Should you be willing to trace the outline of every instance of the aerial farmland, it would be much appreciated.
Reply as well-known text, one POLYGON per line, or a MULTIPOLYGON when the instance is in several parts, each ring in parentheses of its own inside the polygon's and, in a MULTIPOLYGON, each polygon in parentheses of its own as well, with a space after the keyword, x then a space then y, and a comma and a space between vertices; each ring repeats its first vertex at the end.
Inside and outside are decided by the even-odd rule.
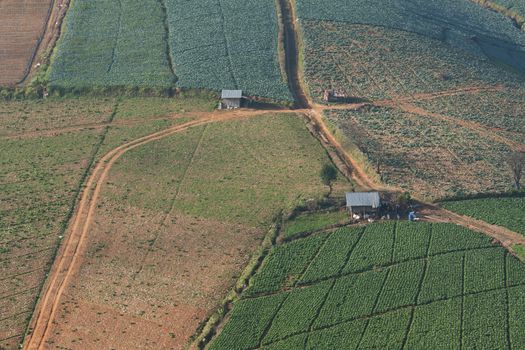
POLYGON ((279 350, 326 349, 525 349, 525 18, 525 6, 515 0, 394 0, 386 2, 377 0, 222 0, 191 2, 184 0, 94 0, 0 1, 0 350, 103 349, 279 350))

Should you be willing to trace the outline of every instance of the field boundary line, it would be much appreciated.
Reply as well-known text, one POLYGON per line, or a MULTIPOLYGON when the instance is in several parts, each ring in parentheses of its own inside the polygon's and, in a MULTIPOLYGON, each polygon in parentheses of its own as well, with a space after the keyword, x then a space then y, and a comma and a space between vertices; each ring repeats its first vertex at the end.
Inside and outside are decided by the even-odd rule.
POLYGON ((55 261, 52 272, 48 281, 46 291, 39 303, 38 307, 33 316, 33 320, 30 325, 34 325, 32 332, 28 332, 28 336, 24 342, 24 349, 42 349, 50 331, 50 327, 55 318, 61 297, 75 268, 79 253, 82 249, 97 205, 97 200, 109 171, 114 163, 126 152, 149 142, 158 140, 196 126, 202 125, 207 123, 254 117, 265 113, 247 114, 240 114, 232 112, 224 113, 209 113, 207 117, 170 127, 152 134, 144 136, 119 146, 110 151, 98 161, 89 178, 82 196, 68 235, 67 242, 62 245, 62 254, 55 261))
POLYGON ((411 309, 409 319, 403 339, 402 345, 401 346, 401 350, 405 349, 406 345, 408 341, 411 329, 413 324, 414 316, 422 289, 425 278, 428 271, 428 267, 430 263, 428 258, 430 250, 430 244, 432 240, 432 226, 430 226, 428 242, 425 254, 424 265, 423 272, 420 278, 418 285, 418 289, 414 299, 414 305, 411 309))
POLYGON ((510 332, 510 300, 508 282, 508 269, 507 262, 509 254, 509 253, 506 249, 504 252, 504 283, 505 289, 506 305, 505 312, 506 316, 505 323, 507 346, 508 349, 512 349, 511 337, 510 332))
POLYGON ((0 321, 0 322, 3 321, 19 316, 25 314, 30 313, 32 312, 32 308, 31 308, 24 311, 16 313, 6 317, 1 318, 0 321))
POLYGON ((309 341, 313 326, 319 317, 319 316, 323 309, 328 299, 332 292, 334 287, 337 282, 337 279, 334 279, 331 284, 326 293, 322 302, 317 310, 315 315, 312 319, 308 327, 308 331, 303 344, 305 349, 307 348, 307 345, 309 341))
POLYGON ((239 88, 238 87, 238 82, 233 68, 233 64, 230 46, 229 39, 225 29, 225 19, 223 7, 221 1, 222 0, 216 0, 220 11, 221 21, 221 30, 223 34, 224 39, 224 43, 229 63, 229 70, 232 80, 233 84, 235 85, 235 89, 239 88))
POLYGON ((394 262, 381 265, 376 265, 358 270, 343 272, 339 274, 321 278, 317 280, 299 284, 295 287, 286 288, 271 292, 265 292, 243 297, 242 299, 252 299, 264 297, 290 291, 295 288, 304 288, 328 281, 332 279, 336 279, 352 275, 360 275, 379 269, 390 269, 406 263, 430 259, 438 256, 482 250, 495 249, 502 248, 497 246, 485 246, 483 247, 479 247, 455 250, 451 251, 435 253, 426 257, 409 258, 394 262))
POLYGON ((175 70, 174 66, 172 53, 170 41, 170 34, 169 19, 168 12, 165 0, 158 0, 160 7, 161 5, 161 10, 163 14, 164 35, 164 39, 166 47, 166 52, 168 63, 173 79, 176 79, 175 70))
POLYGON ((465 266, 466 254, 463 254, 462 259, 462 286, 461 305, 460 326, 460 350, 463 349, 463 340, 464 320, 464 314, 465 294, 465 266))
MULTIPOLYGON (((379 289, 375 299, 374 304, 372 308, 372 315, 376 309, 380 299, 383 290, 385 286, 389 276, 391 270, 387 270, 384 277, 383 276, 383 281, 380 289, 379 289)), ((365 325, 362 332, 356 347, 356 349, 359 349, 362 342, 365 336, 367 330, 369 326, 370 322, 373 317, 370 317, 366 319, 365 325)))
POLYGON ((112 50, 111 61, 107 69, 106 73, 110 75, 113 66, 115 62, 117 48, 121 34, 122 26, 122 13, 123 9, 122 4, 122 0, 114 0, 118 3, 119 11, 117 19, 117 30, 115 36, 115 38, 112 50))
MULTIPOLYGON (((473 292, 466 293, 465 295, 457 295, 449 297, 435 299, 428 301, 415 305, 404 305, 379 312, 363 315, 356 317, 347 318, 335 323, 313 328, 312 332, 320 331, 328 329, 339 326, 342 324, 362 320, 369 320, 376 317, 382 316, 404 310, 408 310, 417 307, 424 306, 432 304, 439 302, 448 301, 460 298, 465 296, 469 296, 476 295, 498 291, 505 289, 505 287, 496 287, 488 290, 473 292)), ((280 338, 266 344, 264 345, 267 346, 285 340, 295 336, 308 333, 307 331, 302 331, 291 334, 285 337, 280 338)), ((520 284, 512 285, 507 288, 521 287, 525 287, 525 282, 520 284)))
POLYGON ((140 264, 140 268, 137 272, 133 274, 132 280, 135 281, 140 274, 143 270, 148 257, 150 252, 154 249, 156 243, 162 234, 162 228, 165 227, 167 221, 170 215, 175 207, 176 201, 181 189, 189 169, 201 144, 208 126, 208 124, 204 125, 204 126, 198 141, 195 146, 190 158, 177 186, 177 188, 168 208, 163 217, 161 221, 157 226, 156 232, 154 239, 146 251, 142 260, 140 264))

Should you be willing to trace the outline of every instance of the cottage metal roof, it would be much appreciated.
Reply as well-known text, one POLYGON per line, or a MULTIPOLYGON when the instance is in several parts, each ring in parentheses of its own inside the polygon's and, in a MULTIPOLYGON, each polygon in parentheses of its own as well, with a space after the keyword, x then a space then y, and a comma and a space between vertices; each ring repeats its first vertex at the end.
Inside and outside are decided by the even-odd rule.
POLYGON ((242 90, 222 90, 221 97, 222 99, 237 98, 242 98, 242 90))
POLYGON ((351 207, 364 206, 368 207, 377 208, 380 206, 380 197, 378 192, 347 192, 346 197, 347 207, 351 207))

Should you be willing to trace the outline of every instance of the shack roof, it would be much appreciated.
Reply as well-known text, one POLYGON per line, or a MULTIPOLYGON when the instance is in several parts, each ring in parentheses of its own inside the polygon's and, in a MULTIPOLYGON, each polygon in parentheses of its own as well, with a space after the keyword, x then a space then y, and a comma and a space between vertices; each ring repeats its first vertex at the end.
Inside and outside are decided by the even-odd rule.
POLYGON ((377 208, 381 205, 380 197, 378 192, 347 192, 346 197, 347 207, 366 207, 377 208))
POLYGON ((223 99, 233 99, 242 98, 242 90, 222 90, 221 97, 223 99))

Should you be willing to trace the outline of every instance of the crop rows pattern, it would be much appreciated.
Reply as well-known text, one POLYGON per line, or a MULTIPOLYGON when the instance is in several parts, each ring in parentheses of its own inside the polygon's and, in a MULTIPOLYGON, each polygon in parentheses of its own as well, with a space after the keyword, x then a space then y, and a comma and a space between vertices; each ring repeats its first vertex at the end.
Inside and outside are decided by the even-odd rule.
POLYGON ((353 24, 364 24, 415 33, 430 38, 442 41, 452 46, 477 54, 490 57, 504 62, 521 70, 525 70, 524 49, 525 39, 520 31, 512 22, 502 15, 489 11, 470 1, 456 0, 445 0, 437 2, 432 2, 424 0, 391 0, 386 3, 382 0, 336 0, 328 2, 317 0, 297 0, 298 16, 300 20, 320 20, 353 24))
POLYGON ((265 260, 246 291, 234 306, 230 319, 211 345, 210 349, 349 349, 372 348, 390 349, 415 348, 451 349, 468 348, 517 348, 524 340, 525 319, 517 312, 525 306, 525 266, 502 248, 492 245, 489 238, 452 224, 439 224, 398 222, 390 224, 374 224, 359 228, 344 228, 328 233, 297 240, 275 247, 265 260))
POLYGON ((463 215, 467 215, 486 222, 506 227, 514 231, 525 235, 525 217, 523 213, 525 213, 525 197, 518 197, 516 198, 488 198, 454 201, 441 203, 443 207, 463 215))
POLYGON ((281 75, 278 57, 278 30, 276 8, 273 0, 245 1, 206 0, 190 5, 184 0, 119 0, 113 1, 97 0, 93 1, 75 0, 66 19, 65 30, 54 57, 49 76, 52 85, 70 88, 101 86, 206 88, 215 90, 226 89, 240 89, 251 95, 290 101, 291 96, 285 80, 281 75))
POLYGON ((305 42, 305 76, 312 95, 319 101, 325 89, 332 88, 343 92, 348 96, 365 99, 384 99, 423 93, 454 90, 466 86, 472 87, 491 86, 503 83, 518 87, 523 80, 494 65, 491 61, 485 60, 437 40, 413 33, 367 25, 305 20, 302 24, 305 42))
POLYGON ((381 172, 385 182, 433 198, 441 198, 469 193, 479 193, 489 191, 504 191, 510 188, 512 175, 504 158, 513 151, 508 145, 491 137, 497 134, 472 129, 459 125, 455 122, 400 111, 393 109, 376 107, 357 111, 339 111, 331 112, 326 115, 328 120, 354 143, 373 165, 380 159, 382 166, 381 172))

